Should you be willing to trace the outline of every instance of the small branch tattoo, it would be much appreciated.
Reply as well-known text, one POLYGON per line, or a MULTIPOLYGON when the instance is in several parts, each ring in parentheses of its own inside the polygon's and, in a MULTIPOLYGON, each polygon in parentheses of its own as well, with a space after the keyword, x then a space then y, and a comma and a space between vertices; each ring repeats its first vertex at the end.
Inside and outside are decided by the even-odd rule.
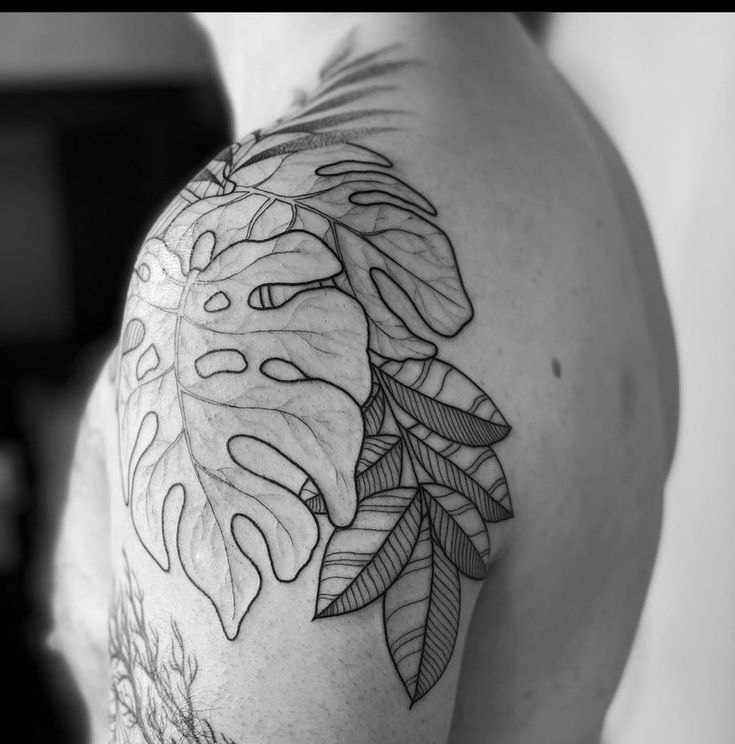
POLYGON ((147 620, 142 590, 125 557, 123 584, 117 590, 109 622, 109 648, 111 679, 111 741, 115 744, 168 744, 175 741, 184 744, 236 744, 234 740, 216 731, 196 707, 195 690, 199 667, 196 659, 186 652, 184 640, 176 622, 172 620, 169 628, 170 636, 165 637, 147 620))

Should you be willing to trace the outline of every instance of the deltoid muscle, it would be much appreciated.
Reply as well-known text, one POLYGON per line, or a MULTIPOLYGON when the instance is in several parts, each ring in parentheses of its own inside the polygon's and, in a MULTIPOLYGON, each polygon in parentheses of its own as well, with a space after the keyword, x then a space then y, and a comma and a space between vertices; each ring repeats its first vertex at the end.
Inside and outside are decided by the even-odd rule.
POLYGON ((508 486, 493 447, 511 429, 489 397, 460 371, 438 358, 435 340, 456 335, 473 316, 449 238, 436 223, 437 211, 425 197, 398 177, 390 160, 360 142, 379 140, 391 112, 366 107, 371 98, 393 87, 393 74, 408 64, 393 47, 356 58, 346 46, 321 72, 320 86, 291 114, 223 151, 178 195, 152 229, 141 250, 129 291, 121 340, 118 408, 123 494, 137 535, 154 560, 167 571, 174 554, 193 584, 211 600, 226 636, 233 640, 263 581, 294 581, 313 555, 321 523, 331 531, 322 562, 314 616, 319 619, 352 612, 382 597, 386 638, 393 661, 413 704, 437 682, 452 655, 459 622, 461 574, 476 580, 484 577, 490 554, 487 524, 512 517, 508 486), (164 509, 178 509, 176 545, 164 540, 164 509))

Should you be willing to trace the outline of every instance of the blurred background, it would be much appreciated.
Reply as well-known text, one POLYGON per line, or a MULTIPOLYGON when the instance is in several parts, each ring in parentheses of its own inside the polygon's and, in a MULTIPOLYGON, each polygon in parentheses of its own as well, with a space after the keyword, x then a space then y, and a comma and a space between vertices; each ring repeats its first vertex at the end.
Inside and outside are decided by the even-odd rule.
POLYGON ((228 114, 205 40, 193 20, 183 14, 143 13, 0 13, 0 363, 0 654, 14 693, 2 696, 4 732, 17 720, 23 742, 78 744, 86 740, 86 714, 64 663, 43 645, 50 628, 49 570, 75 432, 84 401, 105 354, 112 348, 132 263, 146 228, 189 177, 230 141, 228 114), (18 702, 34 714, 17 719, 18 702))
MULTIPOLYGON (((0 646, 14 694, 1 696, 5 723, 17 720, 18 700, 35 713, 21 720, 23 741, 68 744, 85 741, 87 723, 81 701, 63 662, 43 645, 50 628, 49 568, 77 422, 94 373, 114 342, 127 276, 147 225, 189 177, 230 140, 229 115, 207 44, 194 20, 181 13, 48 13, 0 13, 0 429, 0 646)), ((642 195, 652 226, 677 333, 681 380, 681 427, 676 459, 667 490, 664 529, 654 577, 635 646, 607 722, 604 744, 731 744, 735 739, 735 552, 735 499, 725 475, 732 456, 735 397, 728 375, 735 366, 735 346, 731 325, 735 312, 735 222, 731 217, 735 186, 735 14, 519 13, 519 18, 601 120, 625 157, 642 195)))

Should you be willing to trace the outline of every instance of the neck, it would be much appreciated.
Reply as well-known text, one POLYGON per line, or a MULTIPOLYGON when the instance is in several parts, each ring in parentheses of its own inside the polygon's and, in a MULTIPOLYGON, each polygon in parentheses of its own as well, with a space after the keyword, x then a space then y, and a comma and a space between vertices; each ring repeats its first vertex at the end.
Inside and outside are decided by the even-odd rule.
POLYGON ((244 13, 238 14, 200 13, 197 17, 209 34, 224 84, 232 106, 234 133, 238 139, 258 128, 268 125, 290 108, 300 90, 308 90, 315 85, 319 68, 332 51, 358 22, 348 14, 322 13, 244 13))
MULTIPOLYGON (((232 110, 235 137, 239 140, 256 129, 267 127, 289 110, 302 92, 309 92, 316 86, 320 68, 349 40, 354 54, 359 56, 396 43, 401 45, 404 57, 424 60, 431 69, 432 91, 438 85, 453 90, 463 106, 476 99, 481 100, 487 77, 496 73, 498 59, 503 65, 503 52, 510 38, 517 39, 517 24, 509 14, 329 13, 201 13, 196 16, 209 34, 232 110)), ((411 86, 403 86, 401 105, 434 116, 432 94, 418 95, 421 83, 418 75, 412 99, 411 86)))

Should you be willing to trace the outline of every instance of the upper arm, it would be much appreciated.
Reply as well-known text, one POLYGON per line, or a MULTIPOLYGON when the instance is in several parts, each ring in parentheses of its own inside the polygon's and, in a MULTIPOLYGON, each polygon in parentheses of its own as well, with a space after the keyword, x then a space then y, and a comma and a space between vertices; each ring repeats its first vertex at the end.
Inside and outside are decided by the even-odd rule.
MULTIPOLYGON (((659 478, 641 459, 652 384, 635 324, 637 298, 628 264, 613 252, 624 243, 614 212, 554 106, 543 126, 533 114, 538 95, 519 64, 513 84, 494 86, 488 100, 475 82, 459 98, 465 67, 440 68, 441 54, 417 66, 410 50, 392 47, 336 56, 306 106, 221 152, 173 201, 144 240, 131 280, 120 339, 110 480, 114 585, 110 630, 113 723, 119 739, 175 735, 191 741, 305 740, 443 742, 448 732, 468 624, 484 577, 491 567, 477 614, 487 655, 477 654, 474 679, 498 707, 523 710, 524 689, 548 666, 572 674, 559 645, 566 607, 579 611, 569 625, 590 643, 610 627, 589 615, 590 602, 609 607, 627 591, 630 575, 648 562, 656 519, 655 498, 633 526, 630 508, 659 478), (636 554, 612 580, 600 546, 613 557, 636 554), (621 403, 621 387, 632 382, 640 392, 637 407, 621 403)), ((515 54, 497 31, 498 56, 515 54)))

